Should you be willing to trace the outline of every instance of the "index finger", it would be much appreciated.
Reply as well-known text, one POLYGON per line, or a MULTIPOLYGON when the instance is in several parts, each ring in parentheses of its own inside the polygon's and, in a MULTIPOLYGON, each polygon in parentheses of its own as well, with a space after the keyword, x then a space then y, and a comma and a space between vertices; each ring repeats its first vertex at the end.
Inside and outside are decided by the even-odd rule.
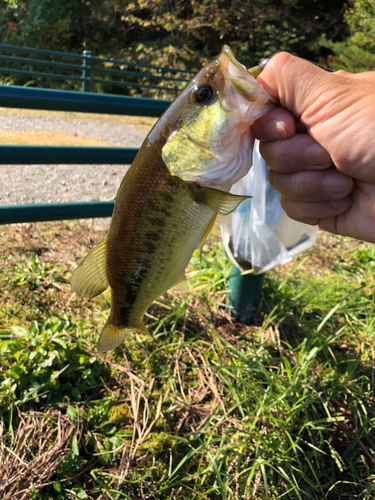
POLYGON ((333 164, 332 159, 327 151, 311 137, 307 134, 298 134, 286 140, 274 141, 268 143, 260 142, 260 152, 269 168, 278 172, 285 173, 297 172, 303 170, 323 170, 328 168, 333 164))

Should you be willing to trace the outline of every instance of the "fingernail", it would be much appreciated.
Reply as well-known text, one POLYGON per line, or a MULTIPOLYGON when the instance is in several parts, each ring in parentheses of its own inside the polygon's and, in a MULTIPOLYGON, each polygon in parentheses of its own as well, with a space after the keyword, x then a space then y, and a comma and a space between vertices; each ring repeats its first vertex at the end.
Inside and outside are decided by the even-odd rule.
POLYGON ((315 142, 309 146, 306 151, 305 156, 306 160, 310 165, 329 166, 332 164, 332 160, 328 152, 318 143, 315 142))
POLYGON ((326 176, 323 182, 324 188, 329 192, 336 194, 346 194, 352 189, 353 185, 353 179, 350 177, 342 174, 338 172, 329 172, 326 176))
POLYGON ((265 126, 265 131, 267 135, 270 139, 283 140, 287 138, 287 133, 285 128, 281 122, 277 120, 270 120, 265 126))

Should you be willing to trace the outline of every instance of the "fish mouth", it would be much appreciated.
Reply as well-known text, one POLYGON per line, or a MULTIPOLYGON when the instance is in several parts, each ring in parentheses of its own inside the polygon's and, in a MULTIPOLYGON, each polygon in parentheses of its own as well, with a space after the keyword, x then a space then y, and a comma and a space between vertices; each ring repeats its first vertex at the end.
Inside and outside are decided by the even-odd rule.
POLYGON ((225 44, 219 57, 219 64, 225 76, 231 83, 236 91, 248 102, 255 102, 257 99, 259 91, 259 85, 255 79, 239 61, 235 57, 231 49, 225 44))

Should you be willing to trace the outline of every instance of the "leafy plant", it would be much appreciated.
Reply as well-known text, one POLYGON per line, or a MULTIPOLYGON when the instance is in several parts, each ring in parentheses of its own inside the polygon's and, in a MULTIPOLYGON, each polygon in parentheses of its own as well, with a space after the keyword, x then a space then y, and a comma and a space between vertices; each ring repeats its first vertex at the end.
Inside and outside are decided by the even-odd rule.
POLYGON ((80 401, 87 391, 97 386, 99 376, 104 368, 101 360, 89 354, 82 343, 73 340, 66 331, 70 326, 70 322, 65 318, 51 317, 42 323, 33 321, 29 330, 13 326, 8 330, 0 331, 0 355, 3 360, 0 375, 0 405, 4 408, 14 405, 19 406, 31 402, 47 404, 55 404, 64 400, 72 402, 80 401))
POLYGON ((17 263, 14 274, 10 279, 10 283, 19 286, 27 285, 31 289, 36 289, 41 287, 46 288, 49 286, 59 287, 57 282, 59 278, 59 269, 50 264, 41 262, 39 258, 36 254, 33 254, 28 262, 24 263, 17 263))

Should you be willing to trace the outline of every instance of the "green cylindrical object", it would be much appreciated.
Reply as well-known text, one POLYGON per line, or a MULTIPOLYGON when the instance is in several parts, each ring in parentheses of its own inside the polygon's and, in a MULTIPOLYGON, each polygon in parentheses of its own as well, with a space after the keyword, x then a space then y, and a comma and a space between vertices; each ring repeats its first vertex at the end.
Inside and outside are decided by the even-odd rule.
POLYGON ((82 80, 83 78, 82 87, 82 92, 90 92, 90 78, 91 58, 92 54, 90 50, 87 50, 83 51, 82 73, 82 80))
POLYGON ((241 271, 235 266, 233 266, 230 277, 228 286, 229 292, 228 296, 230 305, 232 306, 232 315, 241 323, 248 325, 250 325, 258 310, 261 298, 261 291, 265 273, 257 275, 249 274, 241 275, 241 271))
POLYGON ((171 103, 171 101, 160 100, 148 98, 138 98, 126 96, 87 93, 72 91, 67 91, 26 87, 0 85, 0 107, 7 107, 27 109, 36 109, 62 111, 124 115, 159 117, 167 108, 171 103))
POLYGON ((39 204, 9 205, 4 205, 0 206, 0 224, 4 224, 32 222, 77 219, 92 218, 111 217, 114 205, 114 201, 96 201, 94 202, 79 202, 61 203, 39 204))
POLYGON ((138 148, 93 147, 73 146, 58 146, 0 145, 0 164, 24 164, 28 165, 41 164, 121 164, 130 165, 138 152, 138 148))

